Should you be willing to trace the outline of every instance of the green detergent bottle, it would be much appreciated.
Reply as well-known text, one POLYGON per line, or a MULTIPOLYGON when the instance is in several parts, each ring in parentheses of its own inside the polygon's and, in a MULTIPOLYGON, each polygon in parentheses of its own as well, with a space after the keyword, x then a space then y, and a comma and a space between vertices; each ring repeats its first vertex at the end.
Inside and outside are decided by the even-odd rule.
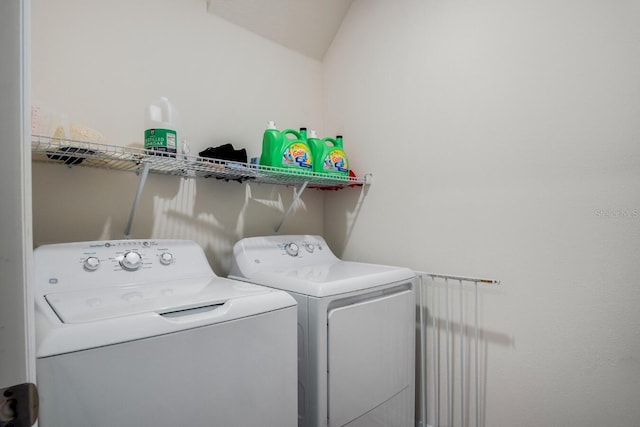
POLYGON ((269 121, 266 130, 264 131, 262 145, 262 151, 260 159, 260 165, 273 166, 272 155, 273 147, 279 147, 282 143, 282 137, 280 131, 277 129, 274 121, 269 121))
POLYGON ((348 160, 343 148, 343 140, 340 134, 335 139, 331 138, 325 138, 313 142, 314 146, 313 163, 315 172, 326 174, 341 178, 347 179, 349 175, 348 160))
POLYGON ((322 149, 323 141, 319 138, 318 138, 315 130, 309 130, 307 141, 312 153, 313 163, 313 172, 317 172, 318 163, 316 162, 316 158, 319 157, 318 154, 322 149))
POLYGON ((262 151, 260 162, 261 165, 283 168, 302 169, 312 170, 313 162, 311 151, 306 141, 306 128, 301 128, 299 132, 292 129, 287 129, 280 131, 277 130, 274 122, 269 122, 268 127, 264 133, 262 151))

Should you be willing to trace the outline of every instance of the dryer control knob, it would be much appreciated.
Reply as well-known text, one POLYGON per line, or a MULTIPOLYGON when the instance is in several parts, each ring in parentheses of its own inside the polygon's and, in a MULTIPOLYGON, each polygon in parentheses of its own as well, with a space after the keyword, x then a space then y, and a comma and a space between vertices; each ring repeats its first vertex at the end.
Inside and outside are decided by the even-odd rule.
POLYGON ((172 254, 168 252, 165 252, 160 255, 160 263, 163 265, 169 265, 173 262, 174 258, 172 254))
POLYGON ((130 251, 125 253, 120 263, 123 269, 130 271, 134 271, 139 269, 142 265, 142 257, 138 252, 130 251))
POLYGON ((287 254, 294 257, 298 255, 299 249, 298 245, 297 244, 292 242, 293 243, 290 243, 285 246, 285 250, 287 254))
POLYGON ((92 256, 85 259, 83 264, 85 269, 89 271, 94 271, 98 269, 100 265, 100 260, 96 257, 92 256))
POLYGON ((309 243, 306 243, 305 246, 305 248, 309 253, 313 253, 315 248, 313 244, 309 243))

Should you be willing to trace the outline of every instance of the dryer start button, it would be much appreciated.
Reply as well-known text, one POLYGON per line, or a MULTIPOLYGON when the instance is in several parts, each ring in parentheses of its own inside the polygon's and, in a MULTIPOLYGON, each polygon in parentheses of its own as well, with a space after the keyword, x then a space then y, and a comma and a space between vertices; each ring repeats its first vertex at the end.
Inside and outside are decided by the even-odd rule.
POLYGON ((298 245, 295 243, 291 242, 286 245, 285 248, 286 253, 291 256, 294 257, 298 255, 299 249, 298 245))

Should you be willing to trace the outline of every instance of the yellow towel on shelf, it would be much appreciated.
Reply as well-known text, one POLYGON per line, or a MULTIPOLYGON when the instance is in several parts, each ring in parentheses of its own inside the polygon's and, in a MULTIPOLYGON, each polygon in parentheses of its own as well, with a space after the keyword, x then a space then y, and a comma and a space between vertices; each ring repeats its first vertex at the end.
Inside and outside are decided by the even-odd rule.
POLYGON ((77 124, 71 124, 69 127, 68 136, 64 126, 57 126, 52 137, 54 143, 69 146, 76 146, 81 145, 81 142, 102 143, 106 143, 107 138, 99 132, 83 125, 77 124))

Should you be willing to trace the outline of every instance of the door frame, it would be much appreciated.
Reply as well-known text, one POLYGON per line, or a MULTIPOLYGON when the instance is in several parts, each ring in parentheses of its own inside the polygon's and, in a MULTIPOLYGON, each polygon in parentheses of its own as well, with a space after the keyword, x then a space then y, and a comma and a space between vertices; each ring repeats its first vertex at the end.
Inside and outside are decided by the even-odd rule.
POLYGON ((35 382, 35 333, 32 282, 33 262, 31 166, 30 75, 30 44, 31 40, 30 21, 30 0, 1 0, 0 5, 0 111, 0 198, 0 353, 0 387, 6 387, 25 382, 35 382))

